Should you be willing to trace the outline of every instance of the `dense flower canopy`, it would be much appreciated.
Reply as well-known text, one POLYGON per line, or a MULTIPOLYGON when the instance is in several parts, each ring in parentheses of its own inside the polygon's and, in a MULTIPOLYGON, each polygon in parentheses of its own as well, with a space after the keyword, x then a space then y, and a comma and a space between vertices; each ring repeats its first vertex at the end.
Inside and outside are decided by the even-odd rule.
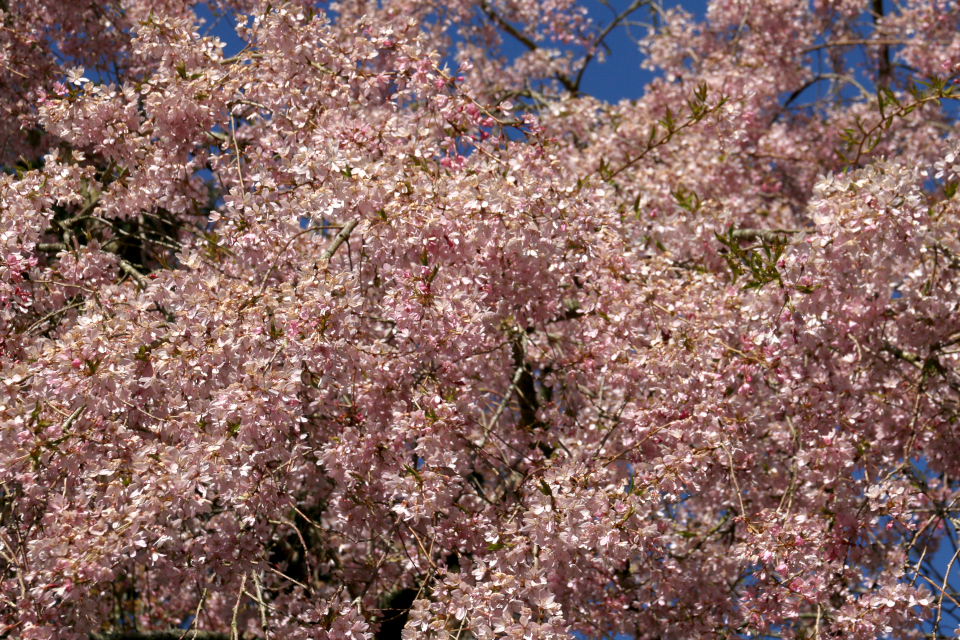
POLYGON ((601 24, 572 0, 345 0, 335 3, 221 0, 209 8, 236 27, 245 47, 231 58, 199 22, 192 0, 3 0, 0 5, 0 506, 0 635, 13 638, 70 638, 187 628, 238 638, 526 638, 851 638, 950 636, 958 623, 957 536, 960 514, 960 161, 952 102, 960 58, 960 5, 940 0, 712 0, 704 20, 648 2, 614 5, 616 18, 601 24), (609 104, 580 91, 610 33, 629 24, 657 77, 636 100, 609 104))

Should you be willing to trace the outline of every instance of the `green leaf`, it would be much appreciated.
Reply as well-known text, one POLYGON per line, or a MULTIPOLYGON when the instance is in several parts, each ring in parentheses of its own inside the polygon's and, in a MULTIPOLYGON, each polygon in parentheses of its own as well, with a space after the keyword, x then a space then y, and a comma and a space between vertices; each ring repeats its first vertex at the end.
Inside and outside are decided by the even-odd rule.
POLYGON ((552 497, 552 491, 550 487, 546 483, 543 479, 541 479, 538 488, 544 495, 552 497))
POLYGON ((423 485, 423 480, 421 476, 416 469, 409 465, 404 465, 404 469, 407 473, 415 478, 419 484, 423 485))

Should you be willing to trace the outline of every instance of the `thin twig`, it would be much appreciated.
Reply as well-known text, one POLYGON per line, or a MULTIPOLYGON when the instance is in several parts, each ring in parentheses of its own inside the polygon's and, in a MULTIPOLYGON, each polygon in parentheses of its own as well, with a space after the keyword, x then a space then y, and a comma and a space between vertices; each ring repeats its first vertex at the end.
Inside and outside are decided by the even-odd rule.
POLYGON ((92 289, 76 284, 46 280, 30 280, 29 283, 34 284, 46 284, 55 285, 63 287, 75 288, 93 295, 97 295, 98 292, 92 289))
POLYGON ((233 115, 231 114, 230 124, 231 122, 231 136, 237 156, 236 155, 238 174, 238 179, 240 184, 241 190, 245 189, 244 181, 242 171, 240 158, 241 154, 236 135, 236 127, 233 115))
MULTIPOLYGON (((302 534, 297 526, 292 522, 284 520, 269 521, 274 524, 278 524, 287 526, 291 528, 299 540, 304 552, 304 561, 307 567, 307 576, 313 576, 313 569, 312 564, 310 561, 310 553, 307 544, 304 539, 302 534)), ((297 584, 301 586, 308 591, 313 591, 310 587, 297 582, 297 584)), ((289 580, 294 580, 282 574, 280 575, 289 580)))
POLYGON ((325 229, 330 227, 309 227, 293 235, 284 246, 277 254, 271 264, 264 276, 257 294, 258 297, 263 294, 269 277, 274 269, 275 269, 281 257, 287 250, 294 240, 307 233, 315 231, 319 229, 325 229))
POLYGON ((492 417, 488 420, 483 440, 479 446, 483 447, 486 442, 487 437, 489 433, 494 427, 505 409, 508 402, 513 391, 519 382, 523 374, 524 370, 523 366, 519 366, 516 370, 511 379, 510 384, 504 394, 501 401, 492 417))
POLYGON ((23 332, 30 334, 34 330, 61 313, 84 306, 85 301, 81 301, 53 311, 43 317, 34 323, 23 332))
POLYGON ((263 598, 260 578, 258 572, 253 572, 254 583, 257 596, 257 601, 260 615, 261 627, 265 638, 269 637, 268 630, 266 610, 265 604, 263 598))
POLYGON ((241 600, 244 593, 244 589, 248 574, 244 573, 242 578, 235 605, 232 612, 231 630, 231 634, 230 636, 231 640, 239 640, 239 635, 237 623, 238 612, 241 600))
POLYGON ((220 65, 225 66, 251 59, 260 59, 264 57, 264 54, 260 53, 252 53, 246 56, 242 56, 243 52, 239 54, 232 57, 224 59, 220 61, 220 65))
POLYGON ((271 566, 267 565, 267 568, 274 573, 304 589, 306 591, 311 590, 306 585, 287 575, 275 568, 271 566))
POLYGON ((720 445, 726 453, 729 461, 729 471, 732 483, 736 491, 740 507, 740 516, 746 519, 746 513, 741 493, 734 469, 734 462, 731 454, 726 444, 721 440, 720 445))
POLYGON ((593 50, 586 55, 573 82, 574 89, 578 91, 585 71, 587 67, 596 55, 595 51, 603 42, 612 30, 618 26, 634 11, 645 4, 649 4, 650 0, 634 0, 631 4, 612 20, 612 22, 597 36, 592 45, 593 50))
POLYGON ((810 53, 820 49, 834 47, 863 45, 872 46, 880 46, 899 45, 906 44, 907 40, 891 39, 874 40, 866 39, 853 39, 849 40, 844 40, 828 42, 813 45, 805 49, 803 53, 810 53))
POLYGON ((933 629, 933 633, 937 635, 942 615, 942 607, 943 599, 946 593, 946 589, 950 573, 952 567, 958 556, 960 556, 960 548, 957 548, 956 552, 952 556, 944 572, 943 585, 939 588, 940 592, 937 604, 937 611, 935 623, 933 629))
POLYGON ((193 619, 190 624, 181 636, 179 640, 184 640, 191 629, 195 627, 198 623, 202 605, 206 597, 207 593, 207 588, 204 588, 195 613, 193 619))
MULTIPOLYGON (((482 2, 480 6, 484 14, 498 27, 517 40, 531 51, 537 51, 540 47, 533 40, 524 34, 503 18, 494 11, 487 2, 482 2)), ((578 93, 577 88, 573 81, 558 72, 555 76, 558 81, 572 94, 578 93)))

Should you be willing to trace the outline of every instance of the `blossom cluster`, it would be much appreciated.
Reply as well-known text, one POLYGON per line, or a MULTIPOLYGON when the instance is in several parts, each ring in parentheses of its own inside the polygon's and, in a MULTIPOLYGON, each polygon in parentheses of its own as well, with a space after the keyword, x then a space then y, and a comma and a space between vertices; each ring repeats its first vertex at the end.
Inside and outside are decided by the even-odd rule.
MULTIPOLYGON (((711 0, 705 20, 657 5, 641 47, 658 76, 637 100, 610 104, 580 90, 610 31, 572 0, 342 0, 338 3, 238 0, 207 3, 245 42, 234 56, 202 29, 192 0, 126 0, 79 9, 59 0, 0 1, 0 140, 0 579, 0 636, 29 639, 70 639, 181 627, 246 638, 382 639, 627 637, 645 639, 769 636, 789 639, 945 636, 958 615, 956 562, 941 566, 960 522, 960 204, 953 80, 960 68, 957 3, 911 0, 882 15, 862 0, 711 0), (509 40, 526 51, 508 60, 509 40)), ((637 23, 647 5, 637 2, 614 19, 614 29, 637 23)))

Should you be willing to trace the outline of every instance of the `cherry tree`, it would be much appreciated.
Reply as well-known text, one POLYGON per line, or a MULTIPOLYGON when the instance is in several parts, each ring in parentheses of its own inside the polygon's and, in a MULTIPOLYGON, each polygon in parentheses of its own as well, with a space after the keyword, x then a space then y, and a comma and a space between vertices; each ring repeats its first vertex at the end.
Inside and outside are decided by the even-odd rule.
POLYGON ((603 22, 572 0, 343 0, 336 2, 216 0, 209 10, 235 27, 245 46, 233 56, 204 29, 192 0, 0 1, 0 435, 0 635, 12 638, 465 638, 871 638, 950 637, 957 625, 960 497, 960 159, 952 105, 960 63, 960 6, 942 1, 712 0, 704 19, 645 0, 616 4, 603 22), (582 90, 611 33, 628 28, 657 76, 636 100, 606 103, 582 90))

